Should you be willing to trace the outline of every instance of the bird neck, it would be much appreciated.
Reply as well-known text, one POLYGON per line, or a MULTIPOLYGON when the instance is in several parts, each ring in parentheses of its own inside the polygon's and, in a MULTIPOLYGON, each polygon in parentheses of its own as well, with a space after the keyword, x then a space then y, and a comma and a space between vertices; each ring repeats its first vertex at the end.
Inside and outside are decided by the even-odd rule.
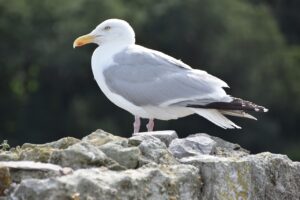
POLYGON ((113 63, 113 59, 114 55, 131 45, 126 44, 114 43, 108 43, 110 44, 101 45, 97 48, 95 50, 92 56, 91 62, 92 66, 93 72, 101 71, 105 69, 105 68, 113 63))
POLYGON ((121 51, 127 47, 129 46, 131 46, 126 43, 114 42, 110 42, 112 43, 100 45, 95 51, 95 53, 99 55, 102 59, 104 58, 108 58, 121 51))
POLYGON ((100 43, 99 47, 102 49, 108 50, 113 49, 117 51, 121 49, 123 49, 128 46, 135 44, 135 38, 133 37, 120 37, 114 40, 104 41, 106 42, 100 43))

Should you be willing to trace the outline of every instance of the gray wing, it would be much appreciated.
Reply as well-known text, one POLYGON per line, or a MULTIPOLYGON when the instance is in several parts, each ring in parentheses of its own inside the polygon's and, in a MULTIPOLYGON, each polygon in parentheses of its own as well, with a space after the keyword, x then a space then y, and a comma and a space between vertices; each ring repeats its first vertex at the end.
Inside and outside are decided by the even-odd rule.
POLYGON ((228 102, 230 97, 226 94, 222 87, 228 87, 225 82, 213 76, 208 74, 204 71, 192 69, 187 65, 182 62, 160 52, 144 48, 136 45, 126 49, 114 56, 114 64, 103 71, 107 87, 113 92, 123 97, 137 106, 158 106, 179 105, 183 106, 191 103, 199 105, 203 105, 217 101, 227 100, 228 102))

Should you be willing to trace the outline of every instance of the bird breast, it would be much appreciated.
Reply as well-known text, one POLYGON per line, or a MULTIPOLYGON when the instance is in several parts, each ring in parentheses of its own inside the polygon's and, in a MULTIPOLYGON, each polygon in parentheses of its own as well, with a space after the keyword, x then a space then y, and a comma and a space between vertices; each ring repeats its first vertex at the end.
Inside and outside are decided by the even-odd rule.
POLYGON ((148 116, 147 112, 145 112, 143 108, 136 106, 121 96, 117 94, 112 92, 107 85, 104 75, 103 71, 110 66, 114 65, 113 58, 114 54, 118 52, 116 52, 112 53, 108 51, 102 51, 104 50, 98 47, 94 52, 92 56, 92 69, 94 77, 98 85, 107 98, 116 105, 121 108, 128 111, 129 112, 134 115, 137 115, 141 117, 148 118, 148 116))

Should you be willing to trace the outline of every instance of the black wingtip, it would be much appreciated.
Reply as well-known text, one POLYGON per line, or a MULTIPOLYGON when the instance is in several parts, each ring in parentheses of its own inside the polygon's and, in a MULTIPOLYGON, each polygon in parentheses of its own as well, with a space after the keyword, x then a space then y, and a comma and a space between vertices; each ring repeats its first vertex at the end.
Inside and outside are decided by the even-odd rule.
POLYGON ((187 107, 203 108, 207 108, 225 110, 238 110, 247 111, 264 112, 268 112, 268 109, 262 106, 260 106, 249 101, 248 101, 238 98, 233 97, 233 100, 230 102, 216 102, 210 103, 206 105, 187 105, 187 107))

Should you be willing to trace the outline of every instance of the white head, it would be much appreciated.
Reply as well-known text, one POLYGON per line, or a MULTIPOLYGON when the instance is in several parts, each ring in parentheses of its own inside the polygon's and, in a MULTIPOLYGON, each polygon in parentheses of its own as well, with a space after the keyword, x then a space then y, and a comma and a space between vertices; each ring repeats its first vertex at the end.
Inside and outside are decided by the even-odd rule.
POLYGON ((109 45, 113 44, 122 45, 130 45, 135 43, 135 34, 132 28, 126 21, 118 19, 108 19, 103 22, 96 27, 92 32, 86 35, 82 36, 78 38, 74 41, 73 45, 74 49, 76 47, 82 46, 89 43, 95 43, 101 46, 109 45))

